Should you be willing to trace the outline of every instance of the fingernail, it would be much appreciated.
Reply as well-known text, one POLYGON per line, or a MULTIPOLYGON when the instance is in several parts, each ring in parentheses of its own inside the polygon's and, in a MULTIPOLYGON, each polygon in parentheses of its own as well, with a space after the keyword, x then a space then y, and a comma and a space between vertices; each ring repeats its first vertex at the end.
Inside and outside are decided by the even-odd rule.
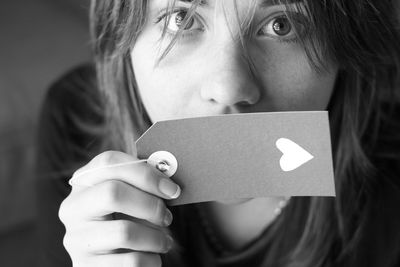
POLYGON ((169 251, 172 247, 174 242, 172 237, 168 235, 166 237, 166 251, 169 251))
POLYGON ((159 190, 164 194, 174 199, 176 198, 180 195, 181 191, 180 187, 179 186, 168 179, 164 178, 162 178, 159 183, 159 190))
POLYGON ((172 222, 173 218, 173 216, 170 210, 166 209, 166 211, 163 222, 165 226, 169 226, 172 222))

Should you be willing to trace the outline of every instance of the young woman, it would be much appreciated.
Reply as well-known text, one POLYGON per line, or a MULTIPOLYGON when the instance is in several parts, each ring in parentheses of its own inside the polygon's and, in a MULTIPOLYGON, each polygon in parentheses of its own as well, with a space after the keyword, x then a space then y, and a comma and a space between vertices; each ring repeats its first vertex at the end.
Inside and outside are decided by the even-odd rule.
POLYGON ((92 0, 91 18, 95 59, 95 66, 84 66, 66 75, 50 89, 42 111, 38 170, 39 228, 44 250, 42 266, 76 266, 345 266, 400 266, 400 167, 399 113, 397 91, 400 85, 400 39, 397 2, 388 0, 318 1, 230 0, 109 0, 92 0), (145 163, 122 164, 136 160, 133 142, 155 121, 187 117, 242 113, 305 110, 328 110, 330 118, 337 198, 293 197, 284 206, 281 198, 270 197, 223 202, 214 202, 168 207, 163 200, 179 197, 180 187, 159 171, 145 163), (80 182, 90 176, 97 182, 92 186, 82 186, 80 182), (73 177, 72 188, 67 182, 73 177))

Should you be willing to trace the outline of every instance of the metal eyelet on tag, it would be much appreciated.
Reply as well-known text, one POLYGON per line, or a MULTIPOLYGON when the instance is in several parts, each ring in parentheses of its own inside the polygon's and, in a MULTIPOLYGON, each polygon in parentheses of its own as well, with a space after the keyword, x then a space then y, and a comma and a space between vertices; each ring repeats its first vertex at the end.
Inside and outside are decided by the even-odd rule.
POLYGON ((167 151, 157 151, 150 155, 151 156, 147 159, 147 163, 156 168, 160 171, 167 175, 168 177, 172 177, 176 172, 178 167, 178 163, 174 155, 171 153, 167 151))

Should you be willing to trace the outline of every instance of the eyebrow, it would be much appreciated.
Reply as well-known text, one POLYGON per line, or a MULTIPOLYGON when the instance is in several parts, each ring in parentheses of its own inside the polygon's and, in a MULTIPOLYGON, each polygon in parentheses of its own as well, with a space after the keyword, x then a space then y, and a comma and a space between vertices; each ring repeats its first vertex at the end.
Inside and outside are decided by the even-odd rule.
MULTIPOLYGON (((199 5, 202 6, 208 6, 209 4, 207 0, 201 0, 199 5)), ((178 0, 178 2, 191 3, 195 2, 193 1, 195 0, 178 0)))
POLYGON ((303 0, 286 0, 286 3, 282 3, 282 1, 278 0, 261 0, 259 6, 263 8, 263 7, 267 7, 276 5, 289 4, 303 2, 303 0))
MULTIPOLYGON (((284 4, 279 0, 261 0, 259 4, 259 7, 263 8, 276 5, 279 5, 284 4)), ((209 6, 209 1, 207 0, 201 0, 199 5, 202 6, 209 6)), ((291 0, 287 1, 288 4, 300 2, 303 2, 303 0, 291 0)), ((178 2, 188 3, 192 3, 195 1, 193 0, 178 0, 178 2)))

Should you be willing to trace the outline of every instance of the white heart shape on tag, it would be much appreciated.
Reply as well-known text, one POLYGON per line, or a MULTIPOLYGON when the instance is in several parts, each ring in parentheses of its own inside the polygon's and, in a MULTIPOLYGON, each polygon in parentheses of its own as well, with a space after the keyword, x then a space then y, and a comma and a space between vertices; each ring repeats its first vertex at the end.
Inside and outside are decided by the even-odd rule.
POLYGON ((294 170, 314 158, 310 153, 294 142, 289 139, 285 138, 281 138, 276 141, 276 147, 281 151, 283 155, 280 159, 280 166, 282 170, 286 172, 294 170))

